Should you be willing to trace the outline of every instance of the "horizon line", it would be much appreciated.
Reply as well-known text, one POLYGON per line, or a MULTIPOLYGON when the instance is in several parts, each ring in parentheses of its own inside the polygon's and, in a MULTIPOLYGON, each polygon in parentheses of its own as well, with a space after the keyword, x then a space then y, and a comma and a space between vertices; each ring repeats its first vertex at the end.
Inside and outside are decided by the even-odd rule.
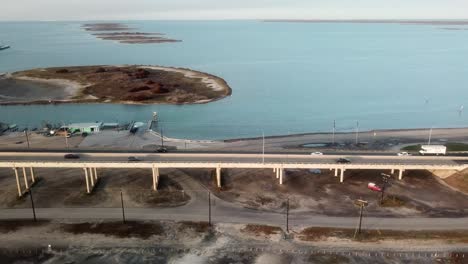
POLYGON ((227 19, 217 18, 203 18, 197 19, 193 18, 187 19, 183 18, 165 19, 134 19, 130 18, 126 19, 71 19, 67 20, 63 19, 57 19, 43 20, 39 19, 35 20, 24 20, 20 19, 8 20, 4 20, 0 19, 0 22, 74 22, 97 21, 252 21, 275 22, 362 22, 383 22, 418 21, 424 22, 451 21, 468 21, 468 17, 466 18, 382 18, 343 18, 335 19, 329 18, 325 19, 315 18, 308 19, 310 18, 231 18, 227 19))

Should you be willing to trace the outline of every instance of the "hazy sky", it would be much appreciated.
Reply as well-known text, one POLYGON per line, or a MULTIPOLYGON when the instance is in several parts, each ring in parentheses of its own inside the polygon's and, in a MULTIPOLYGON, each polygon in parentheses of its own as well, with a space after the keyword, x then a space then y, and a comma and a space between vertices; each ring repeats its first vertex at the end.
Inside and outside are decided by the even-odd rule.
POLYGON ((121 19, 139 19, 143 20, 160 19, 254 19, 277 18, 302 19, 353 19, 357 18, 370 19, 374 18, 387 19, 397 18, 432 19, 453 19, 468 18, 468 0, 0 0, 0 20, 98 20, 121 19))

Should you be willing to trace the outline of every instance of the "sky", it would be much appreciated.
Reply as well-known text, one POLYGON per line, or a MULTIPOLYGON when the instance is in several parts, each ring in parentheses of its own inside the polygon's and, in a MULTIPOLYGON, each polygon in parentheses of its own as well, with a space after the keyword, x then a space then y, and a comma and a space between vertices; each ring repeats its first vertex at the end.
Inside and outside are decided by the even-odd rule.
POLYGON ((468 18, 468 0, 0 0, 0 20, 90 20, 172 20, 181 19, 188 20, 253 19, 463 19, 468 18))

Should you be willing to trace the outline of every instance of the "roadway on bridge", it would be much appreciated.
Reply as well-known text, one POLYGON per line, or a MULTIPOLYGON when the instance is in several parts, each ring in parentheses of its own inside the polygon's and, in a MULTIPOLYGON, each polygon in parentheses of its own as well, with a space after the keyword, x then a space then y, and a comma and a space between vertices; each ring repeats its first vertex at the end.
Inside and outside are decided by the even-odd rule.
POLYGON ((456 165, 468 163, 468 157, 446 156, 409 156, 405 157, 391 156, 384 156, 344 155, 298 155, 270 154, 263 156, 259 154, 205 154, 201 153, 181 154, 153 154, 131 153, 79 153, 80 159, 64 159, 64 153, 36 153, 18 152, 16 153, 0 153, 0 162, 74 162, 78 163, 83 162, 129 162, 128 157, 136 157, 141 161, 134 161, 132 162, 148 163, 189 162, 210 163, 281 163, 288 164, 301 163, 324 164, 335 164, 339 158, 344 157, 348 158, 352 164, 367 164, 410 165, 420 164, 425 165, 456 165))

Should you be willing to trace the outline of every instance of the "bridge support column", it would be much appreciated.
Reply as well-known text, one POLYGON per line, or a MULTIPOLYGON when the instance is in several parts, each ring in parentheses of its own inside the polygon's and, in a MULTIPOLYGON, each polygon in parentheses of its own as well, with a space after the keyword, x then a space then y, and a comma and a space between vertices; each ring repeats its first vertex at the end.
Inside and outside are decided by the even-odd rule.
POLYGON ((280 177, 280 168, 276 168, 276 178, 279 179, 280 177))
POLYGON ((281 168, 279 170, 279 184, 281 185, 283 184, 283 180, 284 170, 285 169, 281 168))
POLYGON ((397 179, 402 180, 403 176, 404 169, 403 171, 403 169, 399 169, 399 178, 397 179))
POLYGON ((340 174, 340 183, 343 183, 344 179, 344 175, 345 169, 341 169, 340 174))
POLYGON ((35 183, 35 178, 34 171, 33 167, 30 167, 31 178, 31 182, 34 183, 35 183))
POLYGON ((335 173, 334 171, 334 176, 337 177, 338 175, 338 168, 336 168, 334 169, 335 173))
POLYGON ((159 170, 159 168, 158 167, 154 167, 152 168, 153 178, 153 190, 156 191, 157 191, 158 184, 160 175, 159 170))
POLYGON ((26 168, 24 167, 22 168, 24 181, 26 190, 30 189, 29 188, 29 186, 26 172, 26 168))
POLYGON ((94 174, 96 182, 97 182, 98 178, 97 173, 97 168, 94 168, 94 174))
POLYGON ((88 168, 83 168, 85 173, 85 177, 86 183, 87 193, 90 194, 90 188, 88 176, 88 168))
POLYGON ((21 187, 18 173, 18 169, 17 168, 13 168, 15 174, 16 180, 18 191, 18 197, 21 197, 22 195, 22 191, 21 187))
POLYGON ((95 186, 94 180, 93 169, 94 168, 89 168, 89 176, 92 188, 93 187, 95 186))
POLYGON ((276 168, 273 168, 273 172, 276 173, 276 168))
POLYGON ((220 188, 221 188, 221 169, 222 168, 218 167, 216 169, 216 175, 217 187, 220 188))
POLYGON ((395 169, 391 169, 391 174, 394 174, 395 169))

